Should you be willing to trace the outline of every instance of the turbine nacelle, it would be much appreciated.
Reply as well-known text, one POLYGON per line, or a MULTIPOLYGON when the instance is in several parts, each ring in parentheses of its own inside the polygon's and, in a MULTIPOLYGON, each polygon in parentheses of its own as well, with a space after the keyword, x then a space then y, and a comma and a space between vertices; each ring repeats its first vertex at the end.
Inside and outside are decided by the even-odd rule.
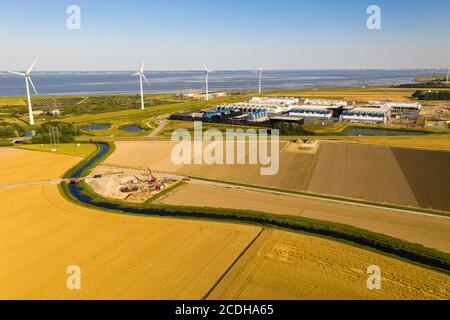
POLYGON ((217 70, 209 70, 205 64, 202 64, 204 69, 204 71, 207 75, 208 74, 212 72, 214 72, 217 70))
POLYGON ((37 59, 36 58, 30 67, 30 68, 23 73, 11 71, 8 71, 9 73, 19 75, 24 77, 25 79, 26 85, 27 97, 29 116, 29 123, 30 125, 34 125, 34 119, 33 115, 32 106, 29 88, 30 84, 37 96, 38 93, 30 76, 30 74, 34 67, 37 61, 37 59))

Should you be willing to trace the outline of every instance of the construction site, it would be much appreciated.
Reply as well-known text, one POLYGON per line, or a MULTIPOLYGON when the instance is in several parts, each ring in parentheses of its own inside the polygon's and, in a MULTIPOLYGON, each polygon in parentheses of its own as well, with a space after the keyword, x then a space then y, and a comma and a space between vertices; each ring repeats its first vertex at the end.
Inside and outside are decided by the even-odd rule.
POLYGON ((150 168, 143 170, 139 170, 127 169, 125 173, 123 169, 109 166, 99 166, 93 173, 93 178, 85 180, 92 188, 97 193, 104 197, 121 200, 129 202, 140 203, 147 201, 164 190, 180 182, 180 180, 166 174, 159 174, 156 176, 150 168))

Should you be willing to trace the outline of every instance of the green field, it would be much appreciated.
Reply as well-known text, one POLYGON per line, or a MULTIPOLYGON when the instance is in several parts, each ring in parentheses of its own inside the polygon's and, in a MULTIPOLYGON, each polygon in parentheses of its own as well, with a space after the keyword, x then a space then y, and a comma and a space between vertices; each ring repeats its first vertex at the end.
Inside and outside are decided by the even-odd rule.
MULTIPOLYGON (((0 107, 7 106, 24 106, 26 105, 23 100, 23 97, 0 97, 0 107)), ((0 110, 1 112, 1 108, 0 110)))

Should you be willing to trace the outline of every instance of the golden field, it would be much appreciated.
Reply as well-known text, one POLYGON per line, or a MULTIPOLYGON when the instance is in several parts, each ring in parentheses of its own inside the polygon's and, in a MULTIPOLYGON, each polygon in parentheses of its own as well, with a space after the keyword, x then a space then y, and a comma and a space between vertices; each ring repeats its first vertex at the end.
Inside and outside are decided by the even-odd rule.
POLYGON ((70 168, 77 164, 82 158, 58 154, 53 154, 45 152, 32 152, 19 149, 2 147, 0 150, 0 184, 7 184, 39 180, 43 180, 59 178, 70 168))
POLYGON ((207 298, 210 299, 393 299, 450 299, 450 277, 391 259, 387 257, 328 240, 299 234, 269 229, 264 231, 207 298), (381 285, 381 290, 367 290, 367 277, 366 270, 369 265, 376 265, 380 267, 382 276, 381 285))
POLYGON ((439 216, 428 216, 406 213, 399 213, 382 208, 366 207, 344 203, 329 202, 318 199, 314 199, 291 195, 274 194, 269 192, 227 188, 216 186, 188 183, 176 189, 157 200, 160 203, 173 205, 236 209, 243 209, 268 212, 278 214, 298 216, 350 225, 356 227, 387 235, 410 242, 421 244, 427 247, 450 253, 450 243, 449 239, 450 229, 450 219, 439 216))
POLYGON ((256 227, 218 223, 132 216, 107 213, 77 206, 64 200, 55 185, 43 185, 0 189, 0 219, 2 223, 0 227, 0 299, 200 299, 260 230, 256 227), (81 269, 81 290, 67 290, 66 285, 66 270, 69 265, 78 265, 81 269))
MULTIPOLYGON (((191 220, 172 219, 110 213, 75 205, 62 197, 55 184, 0 188, 0 265, 0 299, 200 299, 210 292, 207 298, 242 298, 305 299, 310 298, 333 299, 337 298, 362 299, 374 298, 387 299, 449 299, 450 277, 445 275, 372 252, 329 240, 283 231, 265 230, 261 233, 261 228, 247 225, 191 220), (380 265, 382 272, 382 290, 372 292, 366 288, 366 267, 371 264, 380 265), (81 269, 81 290, 67 290, 66 285, 68 265, 78 265, 81 269)), ((21 150, 14 150, 25 154, 31 163, 44 154, 51 158, 51 166, 69 169, 71 165, 66 156, 21 150)), ((10 180, 22 177, 18 161, 10 180)), ((49 170, 46 179, 55 173, 49 170)), ((75 163, 80 158, 72 158, 75 163)))
MULTIPOLYGON (((70 143, 66 144, 57 144, 55 153, 62 154, 84 158, 89 156, 95 152, 97 148, 94 144, 82 144, 78 147, 76 143, 70 143)), ((51 152, 52 146, 48 144, 42 144, 44 145, 36 144, 27 144, 29 145, 16 146, 16 148, 27 150, 46 152, 51 152)))

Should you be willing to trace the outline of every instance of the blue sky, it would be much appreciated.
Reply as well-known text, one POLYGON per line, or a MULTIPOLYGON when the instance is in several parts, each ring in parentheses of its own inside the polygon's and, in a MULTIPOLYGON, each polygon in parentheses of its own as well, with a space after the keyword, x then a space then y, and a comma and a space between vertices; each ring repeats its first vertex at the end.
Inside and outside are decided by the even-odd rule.
POLYGON ((147 67, 151 70, 197 70, 203 61, 214 69, 252 69, 262 64, 271 69, 336 69, 359 68, 444 68, 450 59, 450 0, 391 0, 387 1, 369 0, 313 0, 309 1, 293 0, 238 0, 141 0, 115 1, 93 0, 1 0, 0 5, 0 70, 11 69, 22 69, 33 61, 34 57, 40 58, 36 70, 127 70, 136 69, 144 57, 147 61, 147 67), (71 3, 81 7, 81 30, 71 31, 66 28, 67 8, 71 3), (370 4, 380 5, 382 29, 371 31, 366 28, 367 15, 366 10, 370 4))

